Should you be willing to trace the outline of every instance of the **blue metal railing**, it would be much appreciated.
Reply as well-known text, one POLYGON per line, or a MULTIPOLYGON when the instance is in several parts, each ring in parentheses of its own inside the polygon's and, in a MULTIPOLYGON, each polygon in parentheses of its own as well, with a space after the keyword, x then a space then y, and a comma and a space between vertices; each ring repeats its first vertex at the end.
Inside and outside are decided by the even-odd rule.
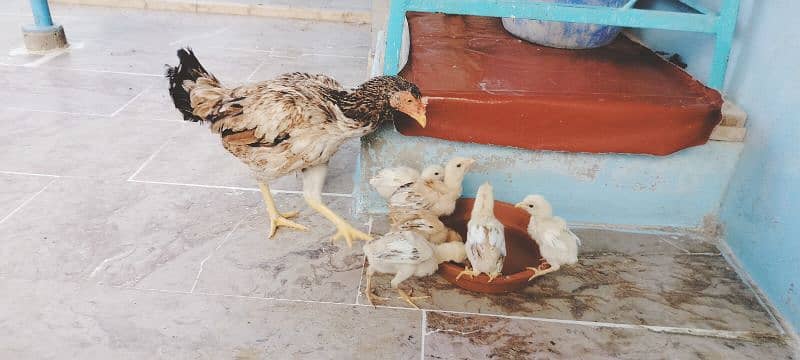
POLYGON ((30 0, 32 10, 36 27, 41 28, 49 28, 53 26, 53 23, 49 7, 48 0, 30 0))
MULTIPOLYGON (((388 20, 384 64, 384 74, 397 74, 399 70, 400 49, 406 12, 410 11, 482 16, 503 17, 579 23, 589 23, 624 27, 657 29, 709 33, 716 36, 711 75, 707 85, 717 89, 722 89, 738 13, 739 0, 723 0, 719 15, 713 13, 698 4, 696 0, 678 0, 700 13, 636 9, 629 6, 618 8, 552 3, 544 3, 526 0, 391 0, 390 11, 388 20)), ((625 5, 633 5, 632 1, 625 5)))

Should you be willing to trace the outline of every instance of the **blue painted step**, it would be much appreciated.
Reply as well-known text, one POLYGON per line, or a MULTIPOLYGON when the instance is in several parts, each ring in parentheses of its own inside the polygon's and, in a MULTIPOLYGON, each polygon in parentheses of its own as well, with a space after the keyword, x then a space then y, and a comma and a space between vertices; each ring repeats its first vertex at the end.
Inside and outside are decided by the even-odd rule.
POLYGON ((468 156, 477 159, 477 165, 465 180, 465 196, 473 196, 478 186, 487 179, 494 185, 496 199, 513 203, 530 193, 540 193, 550 199, 557 213, 572 223, 587 223, 642 226, 700 227, 707 216, 716 216, 723 194, 741 153, 743 143, 712 141, 705 145, 686 149, 672 155, 659 157, 644 155, 568 153, 545 151, 533 151, 487 145, 454 142, 424 137, 406 137, 395 131, 390 123, 374 134, 363 139, 355 187, 356 212, 386 213, 385 201, 378 196, 367 182, 381 168, 404 165, 420 168, 425 164, 443 163, 453 156, 468 156))

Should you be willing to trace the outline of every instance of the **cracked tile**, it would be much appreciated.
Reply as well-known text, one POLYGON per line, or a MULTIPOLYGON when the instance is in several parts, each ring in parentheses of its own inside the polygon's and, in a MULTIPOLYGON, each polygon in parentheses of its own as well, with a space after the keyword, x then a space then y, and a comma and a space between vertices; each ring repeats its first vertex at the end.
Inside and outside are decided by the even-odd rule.
POLYGON ((753 359, 758 358, 781 359, 793 359, 793 349, 787 343, 788 339, 776 336, 766 336, 751 340, 735 340, 661 333, 656 333, 643 329, 602 328, 576 325, 551 323, 537 321, 437 313, 431 312, 427 314, 425 346, 425 359, 461 359, 526 358, 603 359, 659 359, 663 358, 682 359, 753 359))
POLYGON ((15 295, 0 297, 0 359, 156 359, 258 359, 273 358, 280 353, 282 358, 397 359, 418 359, 420 352, 420 313, 413 311, 384 309, 356 306, 305 303, 129 290, 46 281, 0 280, 0 293, 15 295))
POLYGON ((176 124, 163 122, 136 123, 114 119, 96 118, 74 115, 46 113, 0 109, 0 118, 11 119, 15 121, 0 121, 0 141, 3 145, 3 150, 0 154, 0 170, 69 176, 112 178, 117 179, 126 179, 180 127, 176 124))
POLYGON ((16 175, 0 173, 0 221, 21 205, 28 199, 41 190, 55 178, 49 177, 16 175))
POLYGON ((0 275, 13 278, 87 281, 109 285, 152 287, 156 285, 161 289, 186 291, 190 288, 202 259, 208 254, 210 246, 216 246, 240 219, 253 214, 255 207, 261 206, 259 196, 255 193, 140 184, 134 183, 61 178, 57 180, 36 198, 0 227, 0 275))
MULTIPOLYGON (((277 195, 282 204, 278 209, 282 211, 302 210, 298 222, 309 227, 311 231, 303 232, 279 229, 274 239, 267 239, 269 228, 266 213, 261 212, 256 216, 248 218, 232 235, 229 241, 207 261, 197 286, 196 292, 276 298, 350 303, 354 302, 363 264, 363 255, 359 241, 350 250, 344 242, 331 243, 330 238, 335 232, 335 228, 325 219, 307 207, 300 195, 277 195)), ((365 220, 350 216, 351 198, 326 197, 324 199, 331 209, 349 221, 366 232, 365 220)))

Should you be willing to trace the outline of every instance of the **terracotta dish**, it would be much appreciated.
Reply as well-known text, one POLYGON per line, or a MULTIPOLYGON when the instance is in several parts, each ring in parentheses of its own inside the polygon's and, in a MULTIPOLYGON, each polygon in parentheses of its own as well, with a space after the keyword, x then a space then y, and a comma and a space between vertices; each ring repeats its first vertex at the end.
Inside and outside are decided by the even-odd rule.
MULTIPOLYGON (((502 274, 490 283, 488 281, 488 276, 484 274, 471 278, 465 275, 456 281, 457 275, 464 269, 464 265, 447 262, 440 265, 439 274, 452 283, 467 290, 485 293, 503 293, 515 291, 525 287, 533 272, 524 268, 533 267, 540 265, 540 256, 538 247, 531 237, 527 234, 527 227, 529 220, 529 214, 523 210, 516 208, 512 205, 504 202, 496 201, 494 208, 495 215, 505 227, 506 246, 508 255, 505 259, 502 274)), ((466 228, 474 202, 474 198, 463 198, 458 200, 456 208, 453 214, 441 219, 445 224, 459 233, 466 240, 466 228)))

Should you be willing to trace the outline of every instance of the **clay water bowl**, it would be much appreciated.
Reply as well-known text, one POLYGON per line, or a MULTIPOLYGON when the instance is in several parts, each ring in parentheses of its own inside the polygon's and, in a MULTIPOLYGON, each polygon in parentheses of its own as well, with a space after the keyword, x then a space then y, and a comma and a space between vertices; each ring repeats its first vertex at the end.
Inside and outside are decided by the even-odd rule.
MULTIPOLYGON (((442 263, 439 268, 439 274, 455 285, 467 290, 485 293, 505 293, 518 290, 527 286, 529 278, 534 275, 533 271, 525 269, 528 267, 537 267, 540 263, 540 255, 538 247, 531 237, 527 234, 527 227, 530 216, 526 211, 516 208, 511 204, 495 200, 494 209, 495 216, 505 227, 505 236, 507 252, 507 256, 504 261, 502 275, 489 282, 489 276, 484 274, 471 278, 467 275, 455 280, 459 273, 465 269, 463 265, 450 262, 442 263)), ((455 211, 449 216, 442 218, 443 223, 457 232, 466 240, 466 229, 474 203, 474 198, 462 198, 457 201, 455 211)))

